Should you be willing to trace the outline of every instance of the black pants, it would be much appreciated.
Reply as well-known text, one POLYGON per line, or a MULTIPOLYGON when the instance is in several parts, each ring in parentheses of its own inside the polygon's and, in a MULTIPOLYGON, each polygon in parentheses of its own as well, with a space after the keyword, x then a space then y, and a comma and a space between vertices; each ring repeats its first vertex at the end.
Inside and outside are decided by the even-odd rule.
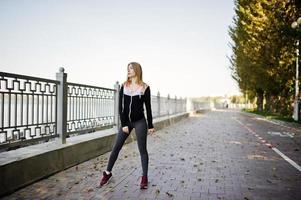
POLYGON ((141 159, 142 166, 143 176, 147 176, 148 170, 148 163, 149 159, 147 149, 147 125, 146 120, 144 117, 143 119, 133 122, 130 123, 128 129, 129 127, 129 133, 122 132, 122 128, 119 129, 113 149, 110 156, 107 168, 107 171, 112 171, 112 169, 120 151, 125 141, 130 134, 133 128, 135 128, 136 136, 141 159))

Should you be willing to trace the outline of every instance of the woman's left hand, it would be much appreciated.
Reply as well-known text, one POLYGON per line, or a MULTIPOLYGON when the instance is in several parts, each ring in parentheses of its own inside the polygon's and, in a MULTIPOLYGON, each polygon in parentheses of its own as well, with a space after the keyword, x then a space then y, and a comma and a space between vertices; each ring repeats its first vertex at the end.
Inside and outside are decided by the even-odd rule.
POLYGON ((155 130, 154 128, 150 128, 152 129, 148 129, 149 134, 152 135, 154 134, 155 130))

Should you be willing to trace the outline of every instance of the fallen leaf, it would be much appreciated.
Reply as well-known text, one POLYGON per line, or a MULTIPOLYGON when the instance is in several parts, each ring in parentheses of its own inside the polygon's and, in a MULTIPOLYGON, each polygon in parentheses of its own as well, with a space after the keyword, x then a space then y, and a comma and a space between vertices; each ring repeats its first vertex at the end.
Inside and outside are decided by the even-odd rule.
POLYGON ((170 197, 171 197, 173 196, 174 195, 168 192, 165 193, 170 197))
POLYGON ((268 179, 266 180, 268 183, 272 183, 272 181, 268 179))

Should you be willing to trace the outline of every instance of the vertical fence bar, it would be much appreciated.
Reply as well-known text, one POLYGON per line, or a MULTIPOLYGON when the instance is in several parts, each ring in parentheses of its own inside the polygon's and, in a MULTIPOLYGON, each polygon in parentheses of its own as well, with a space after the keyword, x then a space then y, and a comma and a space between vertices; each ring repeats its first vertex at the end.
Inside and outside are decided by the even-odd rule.
POLYGON ((177 114, 178 112, 177 108, 178 102, 177 96, 175 96, 175 110, 173 114, 177 114))
POLYGON ((157 117, 160 117, 161 113, 160 115, 160 93, 158 90, 157 97, 157 106, 158 106, 157 110, 158 114, 157 117))
POLYGON ((182 107, 184 112, 188 112, 187 107, 187 98, 185 97, 183 101, 183 103, 182 107))
POLYGON ((170 109, 171 105, 170 104, 170 96, 168 93, 167 100, 167 105, 168 113, 166 114, 170 115, 171 114, 170 109))
POLYGON ((178 110, 179 113, 183 112, 182 106, 183 108, 182 104, 183 106, 183 102, 182 97, 180 97, 179 102, 179 112, 178 110))
POLYGON ((64 73, 64 68, 61 67, 59 70, 59 73, 56 73, 56 79, 61 83, 58 85, 57 98, 57 132, 59 137, 58 141, 60 144, 64 144, 66 143, 67 125, 67 88, 68 90, 67 81, 67 75, 68 74, 64 73))
POLYGON ((4 115, 5 111, 4 104, 4 93, 1 93, 1 98, 2 96, 1 100, 2 98, 1 105, 1 130, 4 130, 4 126, 5 128, 4 123, 4 115))
POLYGON ((120 122, 119 124, 119 94, 120 88, 118 80, 114 86, 115 92, 114 107, 114 114, 115 128, 116 134, 118 131, 120 122))

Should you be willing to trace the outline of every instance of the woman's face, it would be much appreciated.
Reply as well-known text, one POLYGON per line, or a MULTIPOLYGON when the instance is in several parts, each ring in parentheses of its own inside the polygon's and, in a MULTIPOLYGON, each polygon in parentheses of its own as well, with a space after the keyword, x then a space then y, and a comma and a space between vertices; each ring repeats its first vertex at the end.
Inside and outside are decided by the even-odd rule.
POLYGON ((135 72, 132 65, 129 65, 128 68, 128 78, 132 78, 136 76, 135 72))

